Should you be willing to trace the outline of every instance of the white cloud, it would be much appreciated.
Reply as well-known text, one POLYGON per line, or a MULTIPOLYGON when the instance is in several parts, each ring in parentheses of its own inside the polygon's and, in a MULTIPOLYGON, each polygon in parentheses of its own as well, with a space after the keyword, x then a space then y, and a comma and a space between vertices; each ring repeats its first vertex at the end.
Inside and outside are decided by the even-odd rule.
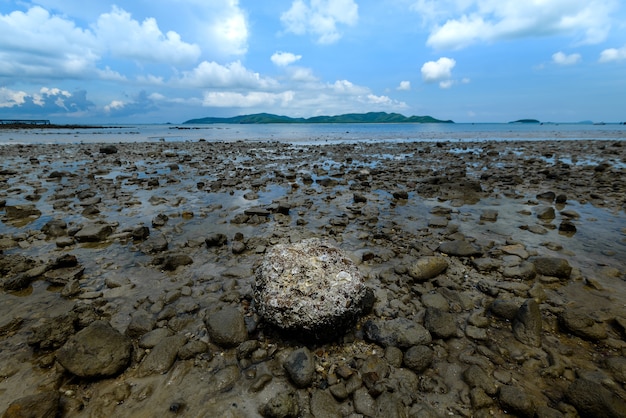
POLYGON ((275 65, 280 66, 287 66, 301 59, 303 55, 296 55, 292 53, 279 51, 275 53, 271 56, 271 60, 275 65))
POLYGON ((595 44, 605 40, 610 29, 611 13, 619 7, 618 0, 549 0, 526 2, 514 0, 418 0, 413 7, 432 28, 426 44, 437 49, 460 49, 476 43, 518 38, 539 37, 551 35, 572 35, 577 43, 595 44))
POLYGON ((87 28, 79 28, 76 23, 65 16, 55 15, 39 6, 33 6, 25 12, 17 11, 4 15, 0 14, 0 75, 27 77, 79 78, 83 79, 93 77, 111 81, 122 81, 126 77, 108 68, 102 69, 97 68, 98 63, 107 57, 131 60, 142 63, 192 64, 198 60, 201 52, 199 46, 184 42, 178 33, 171 31, 164 33, 159 28, 155 19, 149 17, 140 23, 132 18, 130 14, 122 9, 115 7, 108 13, 101 14, 95 23, 87 28))
POLYGON ((288 71, 291 81, 302 82, 316 82, 318 79, 310 68, 298 67, 289 67, 288 71))
POLYGON ((0 108, 9 108, 21 105, 25 103, 25 99, 28 94, 23 91, 17 91, 9 89, 5 87, 0 87, 0 108))
POLYGON ((626 60, 626 44, 620 48, 612 48, 606 49, 602 51, 599 60, 601 62, 608 62, 615 61, 626 60))
POLYGON ((441 88, 447 88, 451 87, 453 83, 452 78, 452 70, 457 63, 454 59, 446 57, 442 57, 435 61, 429 61, 423 64, 421 68, 422 78, 427 83, 439 83, 441 88))
POLYGON ((570 54, 568 55, 560 51, 552 55, 553 62, 559 65, 571 65, 579 63, 582 59, 581 55, 577 53, 570 54))
POLYGON ((104 108, 105 112, 109 113, 113 111, 118 111, 124 108, 126 104, 122 101, 116 100, 112 100, 109 104, 104 106, 104 108))
POLYGON ((134 60, 152 62, 165 62, 173 64, 189 64, 195 62, 200 56, 201 52, 198 45, 183 42, 179 34, 173 31, 163 34, 154 18, 147 18, 142 22, 132 19, 131 14, 119 8, 114 6, 111 12, 102 14, 93 27, 100 44, 105 47, 115 57, 120 57, 134 60))
POLYGON ((286 91, 281 93, 257 92, 251 92, 244 94, 236 92, 205 92, 203 102, 203 106, 210 107, 244 107, 273 106, 277 104, 283 107, 288 105, 293 99, 294 95, 293 91, 286 91))
POLYGON ((356 85, 351 82, 347 80, 338 80, 328 86, 333 90, 333 92, 337 94, 356 95, 364 95, 369 93, 369 89, 365 87, 356 85))
POLYGON ((400 91, 407 91, 411 90, 411 85, 410 81, 401 81, 399 85, 396 89, 400 91))
POLYGON ((310 0, 309 4, 303 0, 294 0, 290 9, 281 15, 281 20, 287 31, 299 35, 303 35, 309 33, 317 37, 317 42, 321 44, 330 44, 335 42, 341 38, 341 34, 337 27, 339 24, 351 26, 355 25, 358 20, 358 5, 352 0, 310 0))
POLYGON ((247 43, 249 35, 248 25, 244 11, 239 8, 238 0, 228 0, 226 1, 202 1, 198 2, 198 6, 202 11, 196 23, 200 33, 200 39, 206 39, 203 45, 205 50, 213 51, 221 56, 237 56, 244 55, 247 51, 248 45, 247 43))
POLYGON ((261 89, 274 87, 277 83, 273 79, 261 77, 259 73, 253 72, 244 67, 238 60, 227 65, 223 65, 213 62, 204 61, 191 71, 184 72, 181 78, 174 83, 185 87, 208 88, 206 87, 221 88, 257 88, 261 89))
POLYGON ((34 76, 65 77, 69 76, 82 77, 85 72, 93 68, 94 64, 100 57, 97 51, 97 40, 92 32, 76 27, 73 22, 61 17, 50 15, 45 9, 36 6, 31 8, 27 12, 15 11, 6 15, 0 15, 0 74, 10 76, 34 76))

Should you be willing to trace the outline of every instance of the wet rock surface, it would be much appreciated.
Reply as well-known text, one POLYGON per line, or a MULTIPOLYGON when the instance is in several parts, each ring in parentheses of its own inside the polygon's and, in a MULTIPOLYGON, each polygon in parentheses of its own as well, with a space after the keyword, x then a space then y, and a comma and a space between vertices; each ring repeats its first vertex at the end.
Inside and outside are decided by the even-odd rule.
POLYGON ((626 264, 626 149, 619 140, 591 141, 548 141, 359 143, 318 145, 271 142, 228 142, 67 144, 62 151, 52 145, 5 145, 0 177, 0 409, 7 416, 333 416, 463 417, 500 416, 557 417, 624 416, 626 373, 626 264), (290 274, 282 289, 284 298, 274 317, 260 296, 263 280, 279 270, 290 274), (329 299, 350 312, 298 324, 293 321, 317 316, 329 299), (277 253, 294 250, 314 264, 277 264, 277 253), (307 310, 288 311, 303 294, 316 303, 307 310), (306 280, 317 268, 324 281, 313 292, 306 280), (351 299, 336 286, 349 282, 356 285, 351 299))

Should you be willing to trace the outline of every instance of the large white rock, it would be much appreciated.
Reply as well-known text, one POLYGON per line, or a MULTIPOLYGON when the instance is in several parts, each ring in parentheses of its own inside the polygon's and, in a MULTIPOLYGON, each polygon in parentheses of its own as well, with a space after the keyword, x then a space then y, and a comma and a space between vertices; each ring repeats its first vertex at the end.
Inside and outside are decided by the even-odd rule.
POLYGON ((257 269, 254 291, 255 302, 257 311, 265 320, 278 327, 290 331, 301 332, 305 336, 312 336, 320 338, 338 335, 354 322, 373 301, 372 292, 365 286, 362 276, 357 267, 344 252, 327 242, 316 239, 310 239, 294 244, 279 244, 270 249, 257 269))

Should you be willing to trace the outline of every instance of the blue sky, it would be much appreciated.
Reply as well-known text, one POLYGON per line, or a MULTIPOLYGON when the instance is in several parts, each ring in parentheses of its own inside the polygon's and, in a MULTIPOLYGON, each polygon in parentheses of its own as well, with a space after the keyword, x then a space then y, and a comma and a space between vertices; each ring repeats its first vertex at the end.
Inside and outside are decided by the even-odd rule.
POLYGON ((60 0, 18 1, 0 0, 0 118, 46 118, 58 123, 126 123, 181 122, 193 118, 266 112, 297 117, 375 111, 397 112, 407 115, 429 115, 458 122, 505 122, 522 118, 535 118, 544 121, 575 122, 585 120, 613 122, 626 121, 626 4, 620 0, 377 0, 128 0, 116 3, 105 0, 60 0))

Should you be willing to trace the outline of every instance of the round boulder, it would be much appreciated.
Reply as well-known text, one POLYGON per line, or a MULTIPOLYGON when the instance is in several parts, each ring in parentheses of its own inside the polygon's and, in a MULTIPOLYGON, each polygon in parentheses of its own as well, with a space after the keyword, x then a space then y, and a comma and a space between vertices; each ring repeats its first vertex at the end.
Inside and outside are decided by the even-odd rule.
POLYGON ((294 244, 279 244, 269 250, 255 272, 254 297, 258 313, 268 322, 286 331, 293 331, 304 337, 329 337, 338 335, 355 321, 373 300, 372 292, 365 285, 357 266, 339 249, 327 242, 316 239, 310 239, 294 244))
POLYGON ((57 353, 57 361, 72 374, 82 377, 99 377, 112 376, 118 374, 124 370, 130 362, 132 350, 132 344, 131 340, 114 329, 108 322, 100 321, 95 321, 87 327, 71 337, 57 353))

